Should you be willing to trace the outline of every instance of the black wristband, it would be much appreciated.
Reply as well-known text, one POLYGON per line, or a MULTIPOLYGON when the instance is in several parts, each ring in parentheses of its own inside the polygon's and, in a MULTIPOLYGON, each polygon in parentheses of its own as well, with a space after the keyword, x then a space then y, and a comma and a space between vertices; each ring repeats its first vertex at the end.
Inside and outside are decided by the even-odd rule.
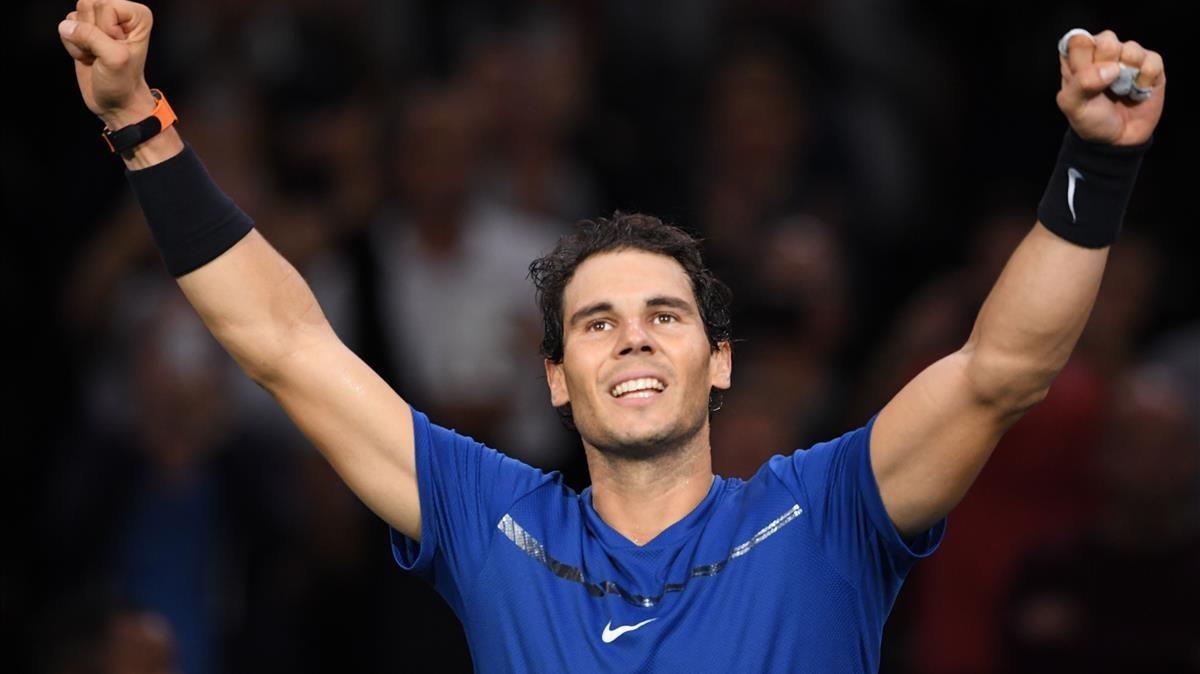
POLYGON ((1037 217, 1045 227, 1062 238, 1087 248, 1102 248, 1112 244, 1117 238, 1143 156, 1153 143, 1153 137, 1137 146, 1117 146, 1086 141, 1068 127, 1054 170, 1037 210, 1037 217))
POLYGON ((141 170, 126 172, 126 176, 141 207, 161 256, 169 272, 177 278, 202 266, 219 256, 243 238, 253 227, 253 222, 215 183, 189 144, 181 153, 165 161, 141 170))

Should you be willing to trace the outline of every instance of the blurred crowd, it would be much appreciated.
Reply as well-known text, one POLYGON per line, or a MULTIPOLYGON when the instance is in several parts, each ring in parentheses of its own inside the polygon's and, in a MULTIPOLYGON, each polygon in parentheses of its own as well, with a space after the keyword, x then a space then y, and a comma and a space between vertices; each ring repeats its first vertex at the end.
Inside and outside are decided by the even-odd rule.
MULTIPOLYGON (((1067 27, 1108 18, 1073 8, 1030 19, 991 15, 994 44, 963 30, 968 9, 944 2, 908 8, 887 0, 788 2, 452 2, 182 0, 157 5, 147 78, 172 98, 183 135, 268 240, 307 278, 338 335, 411 403, 434 420, 584 487, 583 450, 551 409, 537 349, 541 327, 526 269, 578 220, 622 210, 651 212, 703 236, 708 262, 735 291, 735 378, 711 429, 715 472, 748 478, 765 460, 860 426, 917 372, 965 342, 978 308, 1012 250, 1029 229, 1066 123, 1053 105, 1059 79, 1051 45, 1067 27), (1037 102, 1023 107, 994 101, 998 76, 1013 99, 1037 102)), ((5 581, 8 610, 19 607, 27 670, 47 673, 404 671, 422 660, 465 671, 471 665, 458 622, 431 589, 392 566, 384 525, 362 507, 268 395, 242 375, 200 322, 162 266, 134 200, 118 181, 76 170, 75 181, 108 180, 111 194, 69 233, 64 271, 44 292, 61 376, 38 446, 40 470, 22 571, 30 582, 5 581)), ((895 609, 884 642, 884 672, 941 674, 1055 671, 1200 672, 1200 315, 1192 249, 1173 238, 1168 190, 1155 182, 1155 164, 1173 161, 1165 124, 1147 163, 1088 328, 1048 397, 1008 433, 964 502, 951 514, 942 549, 916 567, 895 609)), ((50 63, 62 102, 75 95, 66 57, 50 63)), ((52 35, 59 11, 43 8, 29 14, 29 29, 52 35)))

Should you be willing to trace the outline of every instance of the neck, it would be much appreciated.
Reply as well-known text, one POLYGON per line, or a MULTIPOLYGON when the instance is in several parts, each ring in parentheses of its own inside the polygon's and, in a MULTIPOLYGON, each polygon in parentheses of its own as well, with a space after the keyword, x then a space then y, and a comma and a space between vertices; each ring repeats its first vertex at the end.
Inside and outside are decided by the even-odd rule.
POLYGON ((460 242, 462 212, 454 207, 443 207, 439 205, 429 205, 424 208, 412 209, 412 222, 420 242, 426 251, 435 255, 445 256, 455 252, 460 242))
POLYGON ((603 453, 585 441, 584 445, 591 477, 593 506, 602 519, 623 536, 638 545, 645 545, 669 527, 687 516, 708 494, 713 480, 711 453, 708 443, 708 424, 692 441, 676 450, 649 460, 635 460, 603 453))

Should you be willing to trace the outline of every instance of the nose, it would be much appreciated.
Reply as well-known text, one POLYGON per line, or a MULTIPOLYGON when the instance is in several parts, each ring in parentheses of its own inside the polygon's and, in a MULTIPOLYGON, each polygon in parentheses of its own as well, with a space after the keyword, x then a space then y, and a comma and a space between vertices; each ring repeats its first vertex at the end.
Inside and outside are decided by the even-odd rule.
POLYGON ((625 322, 618 343, 618 355, 625 356, 637 352, 652 354, 655 350, 655 345, 650 335, 639 322, 635 321, 625 322))

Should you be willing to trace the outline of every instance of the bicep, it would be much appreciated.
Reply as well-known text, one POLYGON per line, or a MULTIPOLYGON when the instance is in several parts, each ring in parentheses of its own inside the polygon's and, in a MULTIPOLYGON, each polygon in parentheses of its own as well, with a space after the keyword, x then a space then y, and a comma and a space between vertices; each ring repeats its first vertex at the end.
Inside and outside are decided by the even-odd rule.
POLYGON ((367 506, 394 528, 414 540, 420 540, 421 518, 415 458, 413 419, 409 406, 388 384, 330 331, 327 337, 312 341, 281 359, 261 383, 278 401, 298 427, 323 454, 341 477, 367 506))
POLYGON ((978 395, 971 383, 969 353, 961 350, 945 357, 928 367, 905 386, 878 414, 870 440, 870 461, 888 516, 903 535, 910 536, 923 531, 946 515, 963 498, 1003 434, 1020 416, 993 404, 978 395))

